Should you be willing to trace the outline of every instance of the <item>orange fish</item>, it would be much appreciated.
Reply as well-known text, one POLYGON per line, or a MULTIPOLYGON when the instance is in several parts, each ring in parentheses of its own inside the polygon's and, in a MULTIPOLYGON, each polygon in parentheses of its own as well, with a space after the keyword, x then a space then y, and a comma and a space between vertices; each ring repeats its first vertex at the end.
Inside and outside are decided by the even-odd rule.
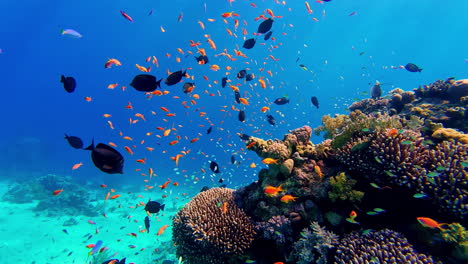
POLYGON ((180 141, 177 140, 176 140, 169 142, 169 146, 170 144, 171 146, 176 144, 180 141))
POLYGON ((157 234, 158 236, 163 234, 165 230, 169 225, 165 225, 163 226, 158 230, 157 234))
POLYGON ((168 181, 166 181, 163 185, 159 185, 159 186, 161 189, 165 189, 169 184, 171 181, 169 178, 168 181))
POLYGON ((260 84, 263 89, 266 89, 266 84, 264 80, 262 79, 260 79, 258 80, 260 84))
POLYGON ((256 164, 254 163, 252 163, 248 166, 251 168, 256 168, 256 164))
POLYGON ((131 147, 125 146, 124 148, 129 154, 133 155, 135 153, 129 148, 131 147))
POLYGON ((286 195, 282 196, 280 200, 281 202, 288 203, 292 201, 296 201, 297 200, 295 199, 299 197, 295 197, 291 195, 286 194, 288 195, 286 195))
POLYGON ((354 210, 350 212, 349 217, 350 218, 346 218, 346 222, 347 221, 354 224, 360 224, 356 221, 355 220, 356 216, 357 218, 357 214, 354 210))
POLYGON ((390 137, 396 137, 394 136, 398 135, 398 130, 394 128, 390 128, 392 129, 388 129, 386 135, 390 137))
POLYGON ((83 165, 83 163, 79 162, 81 163, 78 163, 72 166, 72 170, 73 170, 77 169, 83 165))
POLYGON ((426 217, 417 217, 418 222, 425 227, 431 228, 432 229, 437 228, 441 230, 443 230, 445 229, 440 226, 444 225, 448 225, 444 223, 439 223, 436 221, 430 218, 426 217))
POLYGON ((269 196, 274 197, 272 196, 276 196, 281 192, 285 191, 286 190, 282 189, 282 185, 275 187, 270 185, 266 185, 265 190, 264 188, 264 193, 269 196))
POLYGON ((199 138, 195 138, 191 140, 190 143, 194 143, 199 140, 199 138))
POLYGON ((113 89, 118 86, 118 83, 113 83, 115 84, 109 84, 107 88, 109 89, 113 89))
POLYGON ((315 165, 314 168, 315 173, 317 173, 320 178, 321 179, 323 175, 322 171, 321 173, 321 168, 317 165, 315 165))
POLYGON ((235 11, 230 11, 232 12, 227 12, 220 15, 224 18, 232 17, 234 16, 239 17, 239 14, 235 13, 233 12, 235 11))
POLYGON ((245 105, 249 105, 249 103, 247 99, 243 98, 239 98, 240 103, 245 105))
POLYGON ((144 164, 146 163, 146 158, 142 158, 144 159, 140 159, 136 160, 136 162, 144 164))
POLYGON ((252 147, 256 144, 258 143, 254 141, 255 142, 252 142, 245 147, 248 149, 252 147))
POLYGON ((92 98, 90 97, 85 97, 85 101, 90 102, 92 101, 92 98))
POLYGON ((265 164, 269 165, 270 164, 278 164, 278 159, 266 158, 262 160, 262 163, 265 164))
POLYGON ((121 62, 116 59, 110 59, 105 63, 104 67, 105 65, 105 68, 109 68, 113 65, 120 66, 122 65, 121 62))
POLYGON ((115 199, 121 196, 120 194, 118 194, 111 196, 110 199, 115 199))
POLYGON ((265 106, 263 107, 262 107, 260 111, 264 113, 269 110, 270 110, 270 108, 265 106))
POLYGON ((221 206, 221 209, 222 213, 226 213, 227 212, 227 208, 228 202, 223 202, 221 206))
POLYGON ((53 193, 51 193, 55 196, 59 195, 63 190, 64 189, 61 189, 53 191, 53 193))

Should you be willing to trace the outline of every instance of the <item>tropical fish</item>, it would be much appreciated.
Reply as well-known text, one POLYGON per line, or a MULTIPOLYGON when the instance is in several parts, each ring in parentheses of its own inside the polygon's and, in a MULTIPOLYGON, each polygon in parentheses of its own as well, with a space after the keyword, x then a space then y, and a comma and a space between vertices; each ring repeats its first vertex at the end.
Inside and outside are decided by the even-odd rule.
POLYGON ((295 200, 299 197, 295 197, 291 195, 287 194, 287 195, 282 196, 280 199, 281 202, 288 203, 292 201, 297 201, 295 200))
POLYGON ((266 158, 262 160, 263 165, 264 164, 269 164, 267 165, 272 164, 278 164, 278 159, 268 158, 266 158))
POLYGON ((214 173, 218 173, 220 172, 219 167, 219 166, 215 161, 211 161, 210 164, 210 171, 211 169, 214 173))
POLYGON ((223 77, 222 80, 221 85, 222 83, 222 88, 226 88, 225 87, 227 83, 228 79, 227 77, 223 77))
POLYGON ((169 225, 165 225, 163 226, 158 230, 157 234, 158 236, 163 234, 165 230, 169 225))
POLYGON ((264 188, 264 193, 269 196, 277 196, 280 192, 284 192, 286 190, 282 189, 282 185, 275 187, 270 185, 266 185, 265 190, 264 188))
POLYGON ((160 83, 162 80, 157 81, 155 76, 148 74, 141 74, 136 76, 135 76, 130 84, 135 90, 145 92, 151 92, 155 90, 160 87, 160 83))
POLYGON ((179 71, 173 73, 169 75, 165 81, 166 85, 170 86, 174 85, 178 83, 182 80, 182 77, 186 75, 186 71, 183 72, 179 70, 179 71))
POLYGON ((382 93, 381 84, 380 82, 376 81, 376 83, 372 86, 370 90, 370 94, 372 99, 378 99, 380 98, 382 93))
POLYGON ((198 64, 202 65, 205 64, 209 63, 209 60, 207 56, 205 55, 201 55, 197 57, 194 58, 197 60, 198 64))
POLYGON ((271 125, 275 125, 276 123, 276 122, 275 118, 271 115, 268 114, 267 117, 268 124, 269 122, 271 125))
POLYGON ((311 98, 311 102, 318 110, 319 106, 319 103, 317 97, 313 96, 311 98))
POLYGON ((150 231, 150 221, 149 216, 145 216, 144 223, 145 223, 145 227, 147 231, 148 234, 150 231))
POLYGON ((186 93, 191 93, 195 87, 194 84, 195 83, 187 82, 185 84, 184 82, 183 88, 183 92, 186 93))
POLYGON ((243 45, 243 48, 248 49, 250 49, 254 47, 256 43, 256 40, 253 38, 252 38, 245 40, 245 41, 243 45))
POLYGON ((113 65, 120 66, 122 65, 120 61, 116 59, 112 59, 114 58, 110 59, 107 59, 109 60, 105 63, 104 67, 106 68, 110 68, 113 65))
POLYGON ((267 41, 271 36, 273 32, 271 31, 270 31, 264 36, 264 40, 267 41))
POLYGON ((263 21, 259 26, 257 32, 263 34, 269 32, 272 27, 274 20, 270 18, 267 18, 269 19, 263 21))
POLYGON ((82 35, 76 31, 72 29, 61 29, 61 33, 62 35, 66 35, 74 38, 82 38, 82 35))
POLYGON ((273 102, 278 105, 283 105, 289 103, 289 99, 286 97, 280 97, 282 98, 278 98, 273 102))
POLYGON ((84 149, 86 150, 90 150, 91 154, 92 160, 95 166, 102 171, 110 174, 114 174, 118 173, 123 174, 124 159, 122 155, 116 150, 110 146, 102 143, 100 143, 96 146, 94 146, 94 139, 90 146, 84 149))
POLYGON ((410 72, 421 72, 423 69, 420 68, 416 65, 412 63, 409 63, 405 65, 405 69, 410 72))
POLYGON ((127 14, 123 11, 120 11, 121 15, 126 19, 131 22, 133 22, 133 19, 127 14))
POLYGON ((81 139, 75 136, 68 136, 66 133, 65 135, 65 139, 68 141, 69 145, 76 149, 82 149, 83 147, 83 143, 81 139))
POLYGON ((346 218, 346 222, 347 221, 354 224, 360 224, 356 221, 355 220, 356 216, 357 218, 357 214, 354 210, 350 212, 349 218, 346 218))
POLYGON ((76 80, 72 77, 66 77, 63 75, 61 75, 61 79, 60 81, 63 85, 64 89, 69 93, 75 92, 74 91, 76 87, 76 80))
POLYGON ((237 78, 241 79, 245 78, 246 74, 247 74, 246 70, 240 70, 237 74, 237 78))
POLYGON ((149 200, 146 204, 144 209, 148 214, 153 213, 157 213, 161 210, 164 210, 165 204, 161 204, 158 202, 149 200))
POLYGON ((239 110, 238 119, 240 122, 244 122, 245 120, 245 111, 241 110, 240 112, 239 110))
POLYGON ((439 223, 436 221, 430 218, 426 217, 417 217, 417 221, 422 225, 425 227, 431 228, 432 229, 437 228, 441 230, 444 230, 444 228, 442 228, 442 225, 447 225, 444 223, 439 223))

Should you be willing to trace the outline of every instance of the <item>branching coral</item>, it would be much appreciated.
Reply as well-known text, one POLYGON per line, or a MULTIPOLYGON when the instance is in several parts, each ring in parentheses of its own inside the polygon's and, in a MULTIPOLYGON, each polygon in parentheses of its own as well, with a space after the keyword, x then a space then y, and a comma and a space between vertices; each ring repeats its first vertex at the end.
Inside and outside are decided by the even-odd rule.
POLYGON ((331 191, 329 191, 329 197, 333 203, 338 200, 345 201, 349 200, 352 203, 360 201, 364 195, 364 193, 360 191, 354 190, 351 188, 356 184, 356 180, 351 179, 346 177, 345 173, 343 172, 338 175, 330 178, 331 187, 331 191))
POLYGON ((363 263, 408 263, 417 264, 436 263, 431 257, 423 254, 418 254, 404 236, 399 233, 386 229, 376 232, 371 232, 365 235, 361 235, 357 233, 352 233, 342 239, 336 253, 335 260, 335 264, 350 263, 354 263, 358 264, 363 263))
POLYGON ((225 263, 235 263, 250 246, 254 239, 254 227, 250 219, 235 203, 233 197, 233 190, 225 188, 213 188, 200 193, 191 200, 183 209, 178 212, 173 220, 173 239, 177 247, 177 255, 183 257, 187 264, 204 263, 222 264, 225 263))
POLYGON ((329 116, 323 116, 322 121, 323 125, 314 130, 317 135, 324 130, 325 132, 324 138, 332 138, 332 147, 336 149, 342 147, 354 137, 364 134, 370 131, 382 131, 389 128, 394 128, 399 129, 403 127, 398 116, 390 116, 387 114, 370 114, 368 115, 364 114, 360 111, 355 111, 350 113, 349 117, 341 115, 332 118, 329 116))
POLYGON ((293 250, 290 255, 288 261, 294 261, 294 263, 301 264, 315 263, 320 264, 326 264, 331 250, 338 245, 339 239, 337 235, 332 232, 328 231, 323 227, 322 227, 316 222, 312 222, 309 228, 305 228, 301 233, 301 238, 293 244, 293 250))
POLYGON ((260 238, 268 240, 272 240, 279 246, 283 245, 287 242, 292 241, 291 234, 292 236, 291 222, 288 218, 282 215, 272 216, 267 222, 260 222, 256 223, 255 228, 260 238))

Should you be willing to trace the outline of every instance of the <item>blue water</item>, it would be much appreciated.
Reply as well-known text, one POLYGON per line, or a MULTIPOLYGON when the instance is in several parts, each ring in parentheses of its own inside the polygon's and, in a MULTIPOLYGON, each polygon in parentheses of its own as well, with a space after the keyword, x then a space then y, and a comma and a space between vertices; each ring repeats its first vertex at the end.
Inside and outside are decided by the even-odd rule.
MULTIPOLYGON (((158 175, 152 184, 160 185, 170 178, 181 183, 174 192, 197 192, 203 185, 218 186, 221 177, 229 187, 238 187, 255 181, 262 164, 255 154, 242 151, 245 146, 234 133, 240 132, 263 138, 280 138, 290 130, 306 124, 317 128, 323 115, 341 113, 357 98, 368 97, 361 92, 368 90, 376 80, 384 83, 384 93, 397 87, 407 90, 447 77, 466 78, 468 63, 466 26, 468 19, 461 11, 468 10, 467 1, 387 0, 332 1, 324 4, 309 1, 314 14, 308 14, 303 1, 289 1, 284 5, 272 0, 256 1, 237 0, 231 4, 226 0, 166 1, 33 1, 2 0, 0 4, 0 74, 2 125, 0 141, 0 179, 11 181, 47 174, 70 175, 77 181, 98 184, 127 184, 142 188, 144 184, 142 175, 151 167, 158 175), (129 87, 132 78, 141 72, 134 65, 152 66, 151 73, 160 78, 167 77, 167 72, 190 68, 187 73, 195 78, 195 92, 201 96, 196 105, 185 108, 180 103, 192 99, 182 92, 182 84, 161 88, 171 93, 147 100, 144 94, 129 87), (123 175, 107 175, 93 166, 88 152, 72 149, 63 138, 64 133, 81 137, 87 146, 94 137, 96 142, 114 142, 126 160, 123 175), (252 50, 241 49, 244 40, 243 27, 248 31, 247 38, 252 37, 260 22, 253 21, 269 7, 278 17, 272 27, 274 40, 265 41, 260 37, 252 50), (250 102, 249 106, 236 104, 232 89, 213 83, 224 77, 226 65, 232 67, 229 77, 250 102), (200 41, 210 60, 209 65, 198 65, 192 55, 186 56, 188 51, 196 52, 196 48, 189 47, 189 40, 200 41), (59 81, 62 74, 76 78, 77 86, 75 93, 67 94, 59 81), (232 55, 237 45, 248 57, 230 61, 222 56, 214 57, 225 49, 232 55), (255 80, 247 84, 235 79, 235 73, 246 68, 256 75, 255 80), (414 63, 424 69, 420 74, 390 67, 414 63), (260 109, 268 105, 277 122, 276 126, 269 125, 260 109), (60 28, 74 29, 84 36, 78 39, 60 35, 60 28), (122 66, 105 69, 103 65, 109 57, 122 61, 122 66), (237 120, 237 111, 231 110, 231 106, 245 110, 247 118, 243 124, 237 120), (210 174, 209 163, 213 159, 221 166, 221 174, 210 174), (169 137, 156 138, 156 134, 163 135, 156 127, 166 128, 176 127, 169 137), (288 95, 291 103, 281 106, 272 104, 275 98, 288 95), (192 151, 180 159, 178 168, 170 158, 183 151, 192 151), (148 120, 129 125, 129 118, 137 119, 135 113, 142 113, 148 120), (216 51, 210 48, 203 34, 209 34, 218 47, 216 51), (155 55, 159 61, 159 69, 144 59, 155 55), (316 96, 321 104, 319 110, 311 105, 310 96, 316 96), (220 14, 232 11, 240 17, 222 19, 220 14), (136 145, 135 154, 130 156, 122 147, 136 145), (267 89, 260 89, 258 77, 264 77, 268 84, 267 89), (130 22, 120 15, 120 9, 131 15, 135 22, 130 22), (166 117, 160 106, 168 108, 176 117, 166 117), (176 139, 175 134, 181 137, 178 144, 169 147, 169 142, 176 139), (215 63, 222 68, 217 73, 208 68, 215 63), (80 161, 85 165, 72 172, 71 167, 80 161), (231 165, 230 158, 233 153, 240 164, 231 165), (106 88, 112 83, 120 84, 114 91, 106 88), (209 136, 205 131, 211 123, 215 126, 209 136), (233 19, 239 19, 239 28, 235 32, 233 19), (237 38, 228 35, 226 27, 236 33, 237 38), (116 129, 111 130, 106 121, 111 119, 116 129), (118 133, 132 137, 133 141, 124 140, 118 133), (303 71, 297 64, 304 64, 310 71, 303 71), (134 110, 125 109, 127 102, 131 102, 134 110), (192 144, 188 141, 196 136, 201 139, 192 144), (146 157, 146 165, 134 162, 146 157), (197 22, 202 21, 207 28, 203 31, 197 22), (206 117, 199 117, 199 111, 206 112, 206 117), (155 147, 151 154, 144 147, 155 147), (193 185, 195 176, 199 178, 198 185, 193 185), (83 99, 88 96, 93 98, 90 103, 83 99), (113 115, 108 119, 102 117, 105 113, 113 115), (186 54, 180 54, 176 48, 181 48, 186 54), (258 168, 248 167, 254 161, 258 168), (176 19, 183 12, 182 22, 176 19), (175 57, 181 57, 181 63, 176 62, 175 57), (128 86, 124 93, 120 86, 128 86), (279 61, 271 60, 271 54, 279 61)), ((312 142, 317 143, 323 139, 313 135, 312 142)))

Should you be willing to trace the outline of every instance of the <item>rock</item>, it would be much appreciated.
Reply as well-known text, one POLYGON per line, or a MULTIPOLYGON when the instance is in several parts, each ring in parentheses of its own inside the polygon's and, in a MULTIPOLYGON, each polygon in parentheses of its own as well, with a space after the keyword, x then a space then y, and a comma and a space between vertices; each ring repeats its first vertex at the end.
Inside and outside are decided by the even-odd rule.
POLYGON ((281 164, 280 169, 280 173, 282 173, 284 175, 290 175, 293 169, 294 165, 294 161, 291 159, 287 159, 281 164))

